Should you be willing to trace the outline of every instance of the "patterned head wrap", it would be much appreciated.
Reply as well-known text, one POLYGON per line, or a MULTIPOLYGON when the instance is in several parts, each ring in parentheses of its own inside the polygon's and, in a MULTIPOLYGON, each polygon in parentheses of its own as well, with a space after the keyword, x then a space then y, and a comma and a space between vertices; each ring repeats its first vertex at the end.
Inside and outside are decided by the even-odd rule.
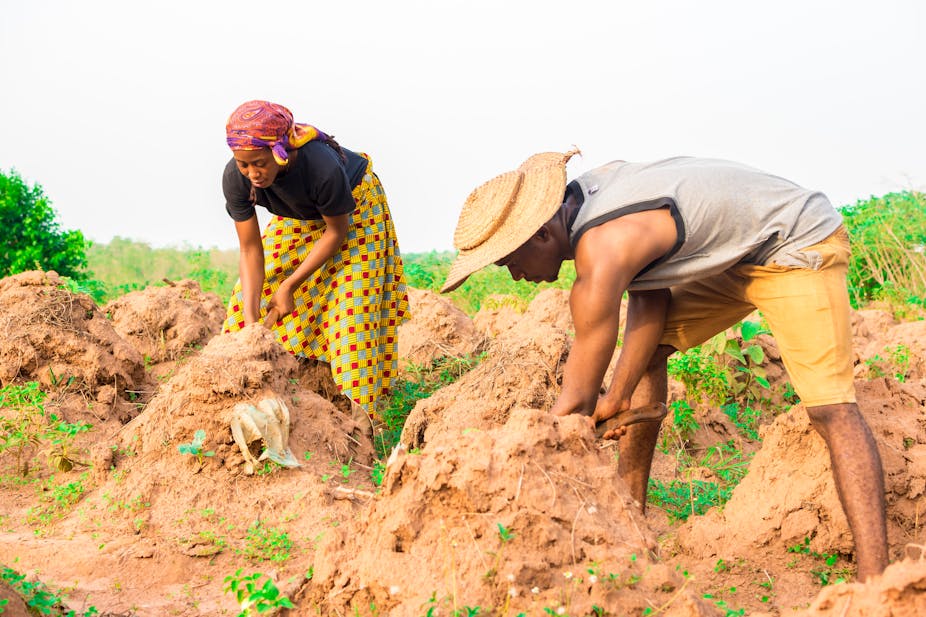
POLYGON ((331 141, 328 135, 308 124, 294 123, 293 116, 289 109, 281 105, 261 100, 253 100, 240 105, 230 116, 226 125, 227 144, 233 150, 253 150, 266 147, 270 148, 277 163, 281 165, 286 165, 288 158, 287 148, 298 148, 310 141, 317 139, 331 141))

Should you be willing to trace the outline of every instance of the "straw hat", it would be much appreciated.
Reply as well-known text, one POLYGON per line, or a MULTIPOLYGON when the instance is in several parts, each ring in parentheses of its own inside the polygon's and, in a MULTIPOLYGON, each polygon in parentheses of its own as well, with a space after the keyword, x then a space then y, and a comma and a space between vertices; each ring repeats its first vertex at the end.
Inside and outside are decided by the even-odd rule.
POLYGON ((569 159, 580 151, 575 149, 565 153, 550 152, 537 154, 529 158, 516 170, 499 175, 475 189, 468 197, 461 212, 454 235, 454 245, 459 252, 452 266, 441 292, 448 292, 458 287, 474 272, 507 256, 529 240, 533 234, 552 218, 562 203, 566 186, 565 166, 569 159))

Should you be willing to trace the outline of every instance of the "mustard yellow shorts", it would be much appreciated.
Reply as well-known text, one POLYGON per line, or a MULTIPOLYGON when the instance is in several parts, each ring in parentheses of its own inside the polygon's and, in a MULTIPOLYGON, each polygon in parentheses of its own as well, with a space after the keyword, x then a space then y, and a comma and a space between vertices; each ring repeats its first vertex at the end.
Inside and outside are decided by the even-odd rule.
POLYGON ((847 231, 842 226, 826 239, 801 251, 809 254, 814 267, 796 267, 777 265, 739 265, 720 274, 695 282, 672 288, 666 326, 661 343, 683 351, 704 342, 716 334, 734 325, 758 308, 771 328, 793 387, 806 407, 855 402, 849 301, 846 280, 850 249, 847 231))

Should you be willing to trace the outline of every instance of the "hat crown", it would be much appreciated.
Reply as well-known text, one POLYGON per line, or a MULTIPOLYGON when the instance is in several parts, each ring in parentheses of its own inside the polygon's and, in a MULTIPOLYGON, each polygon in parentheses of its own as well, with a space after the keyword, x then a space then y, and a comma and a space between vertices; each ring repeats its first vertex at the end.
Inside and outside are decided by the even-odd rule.
POLYGON ((462 209, 454 235, 454 246, 460 250, 470 250, 482 244, 492 236, 506 218, 516 198, 522 181, 523 175, 518 169, 500 175, 479 186, 470 193, 462 209))

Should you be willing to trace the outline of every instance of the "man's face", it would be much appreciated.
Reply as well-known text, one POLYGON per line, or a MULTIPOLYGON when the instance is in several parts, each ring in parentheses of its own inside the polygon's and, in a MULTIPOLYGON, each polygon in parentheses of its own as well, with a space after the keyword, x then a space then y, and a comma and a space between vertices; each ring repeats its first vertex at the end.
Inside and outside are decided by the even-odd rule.
POLYGON ((496 265, 508 268, 513 280, 525 279, 534 283, 556 281, 563 261, 548 230, 544 227, 536 233, 525 243, 506 257, 498 261, 496 265))

